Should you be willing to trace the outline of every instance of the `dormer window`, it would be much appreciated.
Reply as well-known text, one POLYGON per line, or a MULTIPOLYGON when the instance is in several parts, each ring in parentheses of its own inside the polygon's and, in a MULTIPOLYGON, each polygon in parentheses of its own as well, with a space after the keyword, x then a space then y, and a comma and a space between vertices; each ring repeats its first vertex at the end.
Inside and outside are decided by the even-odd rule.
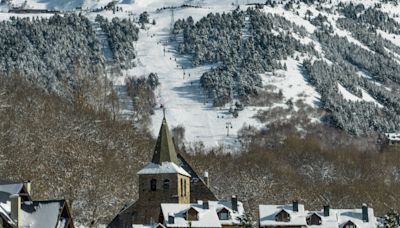
POLYGON ((349 221, 343 225, 343 228, 357 228, 357 226, 351 221, 349 221))
POLYGON ((190 208, 186 213, 186 220, 189 221, 197 221, 198 219, 198 211, 196 209, 192 208, 190 208))
POLYGON ((306 221, 308 225, 320 225, 322 224, 322 220, 320 216, 315 213, 313 213, 313 214, 308 217, 307 217, 306 221))
POLYGON ((164 190, 168 190, 170 186, 170 180, 169 179, 165 179, 163 183, 163 188, 164 190))
POLYGON ((281 210, 277 215, 276 213, 275 219, 276 221, 283 222, 289 222, 290 220, 290 214, 284 210, 281 210))
POLYGON ((225 208, 221 209, 218 213, 218 216, 219 220, 229 220, 229 211, 225 208))
POLYGON ((157 180, 156 179, 152 179, 150 182, 150 187, 151 191, 156 191, 157 189, 157 180))

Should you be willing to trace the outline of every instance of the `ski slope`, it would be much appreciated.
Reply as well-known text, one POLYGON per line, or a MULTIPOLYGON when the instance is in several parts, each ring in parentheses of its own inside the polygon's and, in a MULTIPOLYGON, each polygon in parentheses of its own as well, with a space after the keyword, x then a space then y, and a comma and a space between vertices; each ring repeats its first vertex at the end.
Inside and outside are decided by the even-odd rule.
MULTIPOLYGON (((206 148, 216 147, 220 147, 227 151, 233 151, 237 149, 239 144, 236 138, 236 133, 241 127, 249 125, 260 125, 252 116, 261 108, 251 107, 247 107, 240 113, 238 118, 233 118, 229 111, 229 106, 221 108, 216 108, 212 106, 211 100, 206 100, 199 82, 200 76, 212 66, 207 66, 192 68, 188 58, 176 54, 174 44, 169 38, 169 27, 171 19, 170 11, 164 11, 157 14, 151 14, 157 23, 156 26, 151 26, 148 31, 141 30, 139 40, 137 44, 137 67, 129 71, 126 75, 147 75, 152 72, 158 73, 161 85, 156 92, 158 106, 162 106, 166 108, 166 116, 171 128, 181 125, 186 129, 185 134, 186 143, 190 146, 201 141, 206 148)), ((195 19, 199 19, 208 13, 213 9, 186 9, 175 12, 175 18, 184 18, 190 15, 195 19)), ((152 118, 152 130, 154 134, 158 133, 163 113, 162 109, 158 107, 152 118)))

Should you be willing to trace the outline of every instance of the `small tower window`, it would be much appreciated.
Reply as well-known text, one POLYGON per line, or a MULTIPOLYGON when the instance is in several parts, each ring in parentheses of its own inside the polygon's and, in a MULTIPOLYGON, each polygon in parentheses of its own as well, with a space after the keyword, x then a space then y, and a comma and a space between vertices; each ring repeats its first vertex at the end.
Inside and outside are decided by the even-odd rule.
POLYGON ((183 179, 180 179, 181 191, 181 196, 183 196, 183 179))
POLYGON ((170 186, 170 182, 169 179, 165 179, 163 183, 163 189, 168 190, 170 186))
POLYGON ((151 191, 156 191, 157 189, 157 180, 156 179, 152 179, 150 182, 150 185, 151 191))
POLYGON ((184 186, 183 184, 184 190, 184 196, 186 196, 186 178, 184 181, 184 186))

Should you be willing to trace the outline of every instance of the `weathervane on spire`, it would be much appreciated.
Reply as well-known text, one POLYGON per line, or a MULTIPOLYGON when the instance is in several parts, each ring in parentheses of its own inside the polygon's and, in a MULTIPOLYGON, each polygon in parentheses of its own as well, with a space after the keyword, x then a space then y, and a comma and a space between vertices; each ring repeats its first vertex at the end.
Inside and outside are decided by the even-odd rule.
POLYGON ((166 108, 164 106, 163 109, 163 118, 165 119, 166 108))

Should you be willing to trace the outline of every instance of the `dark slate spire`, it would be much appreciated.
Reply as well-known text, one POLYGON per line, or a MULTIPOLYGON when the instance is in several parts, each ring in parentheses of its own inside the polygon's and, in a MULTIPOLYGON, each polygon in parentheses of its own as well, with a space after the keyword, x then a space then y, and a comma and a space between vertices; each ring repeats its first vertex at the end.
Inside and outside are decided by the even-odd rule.
POLYGON ((165 109, 164 111, 164 115, 156 144, 153 155, 152 162, 158 164, 162 164, 162 162, 173 162, 178 165, 179 163, 177 157, 177 156, 171 134, 168 127, 167 122, 165 118, 165 109))

